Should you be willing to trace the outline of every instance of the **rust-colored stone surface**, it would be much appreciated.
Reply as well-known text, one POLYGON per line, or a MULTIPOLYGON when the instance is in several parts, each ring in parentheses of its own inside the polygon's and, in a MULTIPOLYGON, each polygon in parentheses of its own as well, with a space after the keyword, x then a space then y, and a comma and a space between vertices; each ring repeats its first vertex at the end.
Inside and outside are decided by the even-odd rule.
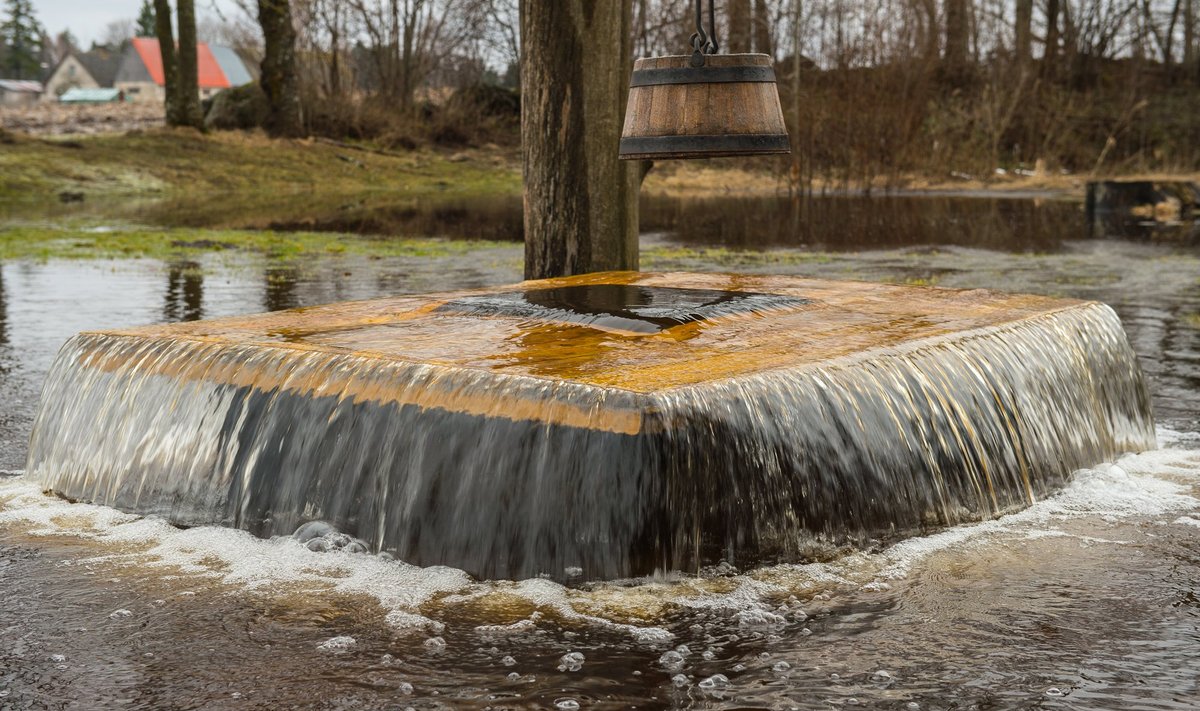
MULTIPOLYGON (((477 291, 408 296, 320 306, 253 316, 103 332, 143 339, 165 339, 345 355, 550 379, 642 393, 657 392, 779 368, 799 368, 916 344, 929 339, 960 338, 974 332, 1081 306, 1086 302, 979 290, 970 291, 785 277, 679 273, 657 274, 620 272, 538 281, 477 291), (545 317, 463 312, 447 305, 474 297, 573 286, 606 284, 742 292, 791 298, 780 306, 711 317, 643 333, 601 323, 587 325, 545 317)), ((231 372, 222 377, 247 379, 231 372)), ((270 372, 253 376, 270 379, 270 372)), ((184 370, 197 364, 179 364, 184 370)))

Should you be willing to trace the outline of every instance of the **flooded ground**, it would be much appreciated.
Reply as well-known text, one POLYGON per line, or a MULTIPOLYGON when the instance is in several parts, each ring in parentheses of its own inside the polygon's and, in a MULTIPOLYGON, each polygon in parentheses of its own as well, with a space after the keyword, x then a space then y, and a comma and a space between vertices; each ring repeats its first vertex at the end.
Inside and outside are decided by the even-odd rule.
MULTIPOLYGON (((960 287, 981 287, 1098 299, 1118 310, 1149 379, 1163 449, 1080 472, 1065 491, 1019 514, 979 525, 954 527, 882 550, 829 552, 824 562, 747 570, 713 569, 705 575, 564 586, 543 579, 480 583, 453 569, 415 568, 361 554, 312 552, 290 539, 256 540, 244 533, 216 528, 176 529, 159 521, 47 498, 16 474, 0 481, 0 708, 648 708, 1193 709, 1200 701, 1200 252, 1194 226, 1089 232, 1079 204, 1054 201, 928 198, 834 199, 797 204, 773 200, 661 202, 644 207, 643 269, 778 273, 960 287)), ((0 263, 0 469, 20 471, 41 382, 59 345, 78 330, 222 316, 376 296, 508 283, 520 275, 519 218, 507 202, 412 207, 401 222, 368 201, 347 209, 364 228, 280 206, 278 214, 172 208, 190 226, 328 229, 483 238, 468 254, 382 258, 357 253, 293 261, 223 251, 175 262, 20 260, 0 263)), ((113 221, 170 221, 161 206, 141 206, 113 221)), ((10 208, 9 220, 48 219, 45 208, 37 217, 10 208)), ((56 218, 88 223, 102 216, 78 212, 56 218)))

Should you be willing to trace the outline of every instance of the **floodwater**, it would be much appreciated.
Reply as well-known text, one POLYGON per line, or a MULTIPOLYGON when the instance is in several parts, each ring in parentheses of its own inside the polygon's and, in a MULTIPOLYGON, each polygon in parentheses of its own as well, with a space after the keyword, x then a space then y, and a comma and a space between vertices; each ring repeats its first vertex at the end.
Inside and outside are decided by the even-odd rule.
MULTIPOLYGON (((182 529, 108 509, 48 498, 19 475, 41 383, 58 347, 76 331, 238 314, 383 295, 502 284, 519 279, 520 249, 508 232, 466 256, 378 259, 338 254, 301 264, 223 254, 191 263, 22 261, 0 264, 0 468, 15 472, 0 481, 0 708, 359 709, 394 708, 554 708, 1193 709, 1200 705, 1200 254, 1194 226, 1140 226, 1130 234, 1087 229, 1078 204, 1055 201, 927 198, 837 199, 845 202, 703 201, 647 207, 643 269, 771 273, 1000 289, 1103 300, 1120 314, 1152 389, 1160 449, 1077 472, 1065 490, 1017 514, 862 551, 826 551, 811 564, 739 570, 720 565, 700 575, 563 585, 544 579, 482 583, 449 568, 420 568, 347 551, 317 553, 288 538, 261 540, 221 527, 182 529)), ((480 234, 501 222, 485 208, 476 222, 480 234)), ((417 231, 451 235, 435 221, 417 231)))

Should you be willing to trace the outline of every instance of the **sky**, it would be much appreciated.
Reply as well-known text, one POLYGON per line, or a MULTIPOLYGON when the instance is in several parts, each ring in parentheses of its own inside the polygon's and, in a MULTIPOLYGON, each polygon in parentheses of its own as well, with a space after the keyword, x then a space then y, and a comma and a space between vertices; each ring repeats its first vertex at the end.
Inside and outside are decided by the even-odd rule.
MULTIPOLYGON (((83 48, 90 47, 92 42, 101 39, 109 23, 119 20, 136 18, 143 0, 31 0, 34 11, 39 21, 52 36, 68 28, 83 48)), ((198 16, 220 12, 235 17, 241 12, 233 0, 196 0, 196 11, 198 16)))

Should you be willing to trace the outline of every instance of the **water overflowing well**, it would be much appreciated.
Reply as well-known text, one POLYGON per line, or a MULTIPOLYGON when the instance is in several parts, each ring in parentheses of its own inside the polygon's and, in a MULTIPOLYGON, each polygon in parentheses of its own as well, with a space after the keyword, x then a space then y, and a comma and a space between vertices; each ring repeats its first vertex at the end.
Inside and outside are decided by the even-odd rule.
POLYGON ((1043 297, 777 277, 619 272, 477 291, 382 299, 178 325, 79 334, 64 346, 48 378, 31 441, 27 475, 66 497, 160 516, 180 525, 223 524, 266 536, 288 534, 316 519, 410 563, 451 565, 484 577, 625 577, 658 569, 687 570, 722 559, 738 564, 805 557, 813 543, 863 543, 1014 510, 1061 486, 1072 471, 1155 446, 1153 419, 1139 366, 1115 314, 1103 304, 1043 297))

